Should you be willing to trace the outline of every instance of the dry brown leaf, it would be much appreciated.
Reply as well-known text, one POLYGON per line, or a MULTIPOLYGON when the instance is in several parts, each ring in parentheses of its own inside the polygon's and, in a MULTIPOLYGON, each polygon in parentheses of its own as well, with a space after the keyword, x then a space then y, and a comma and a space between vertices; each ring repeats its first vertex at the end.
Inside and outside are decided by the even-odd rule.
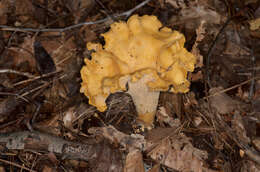
POLYGON ((222 89, 223 91, 222 87, 215 88, 215 87, 209 90, 210 95, 212 95, 209 99, 210 104, 212 108, 215 108, 218 113, 222 114, 226 114, 230 113, 235 110, 235 109, 237 106, 238 102, 237 102, 230 97, 225 93, 217 93, 220 92, 222 89))
POLYGON ((53 152, 49 152, 47 155, 49 159, 53 164, 58 165, 59 163, 59 161, 56 156, 53 152))
POLYGON ((237 59, 242 56, 249 56, 250 54, 250 50, 245 47, 242 47, 240 44, 242 43, 231 41, 230 39, 228 40, 227 41, 226 46, 224 52, 223 50, 223 54, 229 55, 233 55, 235 59, 236 57, 237 59))
POLYGON ((133 150, 127 154, 124 170, 124 172, 145 172, 144 167, 142 153, 138 150, 133 150))
POLYGON ((158 144, 159 142, 165 138, 169 137, 173 135, 175 135, 176 130, 177 126, 170 128, 162 128, 158 127, 151 130, 147 133, 146 138, 148 144, 146 149, 150 149, 150 147, 154 147, 153 146, 158 144))
POLYGON ((75 21, 73 22, 78 23, 80 19, 86 10, 87 8, 90 12, 90 9, 94 6, 95 2, 94 0, 67 0, 66 3, 67 8, 70 10, 75 17, 75 21))
POLYGON ((247 5, 253 3, 257 3, 259 1, 257 0, 245 0, 245 4, 247 5))
POLYGON ((160 172, 160 164, 157 164, 153 166, 148 172, 160 172))
POLYGON ((259 18, 249 21, 250 26, 250 30, 254 31, 259 29, 260 27, 260 16, 259 18))
POLYGON ((189 6, 187 6, 183 5, 181 8, 180 15, 176 16, 173 16, 170 20, 171 23, 176 23, 180 24, 184 23, 186 27, 187 28, 191 29, 195 29, 194 27, 198 26, 202 20, 206 21, 206 23, 215 24, 220 24, 223 17, 214 10, 210 9, 206 3, 200 3, 200 1, 193 1, 195 2, 191 2, 189 6))
POLYGON ((65 112, 63 114, 62 120, 65 127, 66 127, 72 131, 76 133, 78 133, 82 130, 82 126, 84 123, 84 119, 93 115, 94 115, 95 109, 83 103, 82 102, 79 106, 75 106, 71 107, 65 112), (77 126, 77 128, 73 128, 76 126, 77 126))
POLYGON ((7 16, 8 18, 7 14, 9 5, 9 1, 5 0, 1 0, 3 1, 0 1, 0 24, 3 25, 7 23, 7 16))
POLYGON ((4 167, 2 166, 0 166, 0 172, 5 172, 6 171, 4 167))
POLYGON ((60 115, 58 114, 54 114, 46 120, 43 120, 39 122, 34 125, 35 129, 39 130, 40 131, 55 135, 61 135, 60 125, 59 122, 61 119, 60 120, 60 115))
POLYGON ((260 137, 256 137, 258 138, 254 138, 252 141, 253 144, 255 148, 259 151, 260 151, 260 137))
POLYGON ((183 107, 182 96, 181 94, 177 94, 166 92, 161 92, 160 95, 160 103, 162 107, 164 107, 165 112, 166 114, 164 115, 168 116, 169 114, 169 117, 173 115, 171 114, 176 114, 179 119, 181 120, 183 115, 183 107))
MULTIPOLYGON (((200 53, 200 49, 199 51, 198 46, 199 42, 203 40, 205 36, 206 31, 205 30, 205 25, 206 21, 205 20, 201 20, 203 21, 200 21, 200 25, 199 26, 196 30, 196 34, 197 36, 194 44, 192 48, 192 51, 191 51, 193 55, 197 58, 196 67, 202 67, 203 65, 203 57, 200 53)), ((202 75, 201 78, 199 79, 202 79, 202 75)))
MULTIPOLYGON (((55 63, 57 68, 59 68, 60 65, 65 63, 66 64, 70 63, 71 62, 67 60, 74 57, 75 57, 76 51, 75 52, 76 48, 74 37, 71 37, 67 40, 63 40, 59 39, 43 41, 42 42, 43 47, 44 47, 51 56, 53 59, 55 63)), ((45 34, 45 36, 48 36, 50 34, 45 34)))
POLYGON ((233 118, 231 122, 232 126, 233 129, 240 141, 243 141, 243 143, 247 143, 248 145, 250 143, 250 139, 247 135, 247 133, 243 123, 243 119, 239 112, 237 111, 236 110, 233 116, 233 118))
POLYGON ((34 8, 32 4, 32 1, 28 0, 15 0, 14 3, 16 11, 15 15, 16 14, 18 16, 31 15, 33 10, 34 10, 34 8))
POLYGON ((164 2, 168 3, 175 8, 178 8, 176 9, 181 8, 186 8, 186 5, 184 0, 177 0, 179 1, 173 0, 167 0, 164 2))
POLYGON ((35 69, 36 67, 35 58, 34 60, 33 51, 33 45, 35 41, 34 37, 28 36, 25 39, 24 37, 24 41, 21 45, 20 48, 14 47, 10 47, 9 49, 13 55, 13 64, 14 66, 18 66, 22 63, 27 61, 28 62, 29 62, 30 69, 35 69))
POLYGON ((251 161, 247 160, 249 161, 244 161, 242 164, 242 168, 241 166, 240 172, 259 172, 260 170, 260 165, 256 164, 255 162, 251 161))
POLYGON ((169 115, 166 111, 165 107, 159 107, 159 109, 156 114, 157 120, 159 123, 163 123, 167 124, 172 127, 177 127, 181 125, 179 124, 181 124, 179 119, 173 119, 173 117, 169 115))
POLYGON ((55 170, 50 167, 45 165, 42 170, 42 172, 54 172, 55 170))
POLYGON ((117 130, 112 126, 108 126, 106 127, 94 127, 89 129, 88 132, 92 134, 102 136, 109 140, 109 141, 115 145, 121 145, 121 149, 129 152, 126 158, 125 166, 124 168, 124 172, 144 172, 144 168, 143 164, 141 151, 143 150, 146 144, 146 143, 143 136, 136 134, 131 136, 123 133, 117 130))
POLYGON ((7 0, 4 0, 0 2, 0 16, 5 15, 6 11, 7 13, 8 8, 8 4, 6 3, 9 1, 5 2, 3 2, 7 0))
POLYGON ((179 135, 175 135, 174 137, 167 138, 162 140, 159 145, 158 145, 148 153, 148 156, 155 160, 156 161, 169 167, 179 171, 186 172, 191 171, 202 172, 203 168, 203 159, 207 159, 207 152, 194 148, 190 142, 190 139, 183 134, 181 132, 179 135))

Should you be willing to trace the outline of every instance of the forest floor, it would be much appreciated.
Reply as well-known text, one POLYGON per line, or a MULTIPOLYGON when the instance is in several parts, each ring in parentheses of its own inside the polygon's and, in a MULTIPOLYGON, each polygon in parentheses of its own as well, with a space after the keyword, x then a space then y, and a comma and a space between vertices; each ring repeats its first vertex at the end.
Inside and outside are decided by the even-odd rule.
POLYGON ((0 7, 0 171, 39 171, 50 172, 54 171, 135 172, 169 172, 173 171, 188 172, 260 172, 260 166, 260 0, 194 0, 190 1, 180 0, 66 0, 0 0, 0 7), (89 104, 88 99, 80 90, 82 80, 80 72, 86 58, 91 58, 91 52, 86 47, 87 42, 98 42, 105 44, 101 34, 108 31, 112 22, 125 21, 134 14, 156 16, 164 26, 180 32, 186 37, 185 48, 197 58, 195 70, 187 75, 191 83, 189 92, 176 94, 165 91, 160 93, 160 98, 152 127, 146 128, 138 122, 136 108, 130 96, 123 92, 114 93, 107 98, 107 111, 101 112, 95 107, 89 104))

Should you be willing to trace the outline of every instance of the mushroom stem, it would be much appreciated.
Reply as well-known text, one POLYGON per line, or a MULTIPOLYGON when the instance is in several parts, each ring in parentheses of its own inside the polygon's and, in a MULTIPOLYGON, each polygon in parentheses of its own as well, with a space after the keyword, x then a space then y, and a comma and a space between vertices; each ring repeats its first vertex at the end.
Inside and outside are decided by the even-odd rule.
POLYGON ((144 122, 148 125, 152 126, 154 119, 158 103, 160 92, 161 91, 152 91, 148 88, 147 83, 152 81, 155 79, 151 76, 153 75, 146 74, 140 79, 136 82, 128 81, 129 90, 126 92, 130 94, 136 107, 136 109, 138 113, 138 119, 139 119, 144 122))

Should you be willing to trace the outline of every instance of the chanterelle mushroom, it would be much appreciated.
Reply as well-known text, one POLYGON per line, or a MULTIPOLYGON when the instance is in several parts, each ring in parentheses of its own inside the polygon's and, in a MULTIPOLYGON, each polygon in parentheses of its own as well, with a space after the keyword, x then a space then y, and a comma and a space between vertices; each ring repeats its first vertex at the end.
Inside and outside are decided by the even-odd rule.
POLYGON ((149 124, 152 124, 158 101, 160 91, 168 90, 170 85, 172 86, 170 91, 175 93, 179 92, 184 93, 189 90, 189 82, 187 79, 187 72, 194 71, 194 65, 196 61, 195 57, 184 48, 185 39, 182 34, 167 27, 163 27, 159 20, 154 16, 150 16, 146 15, 141 17, 134 15, 126 22, 117 22, 112 24, 110 30, 102 35, 105 40, 105 45, 90 43, 87 44, 87 49, 96 51, 91 54, 92 60, 85 59, 86 64, 81 71, 82 83, 80 91, 84 93, 89 99, 89 103, 97 107, 98 110, 105 111, 107 107, 105 101, 109 94, 121 91, 126 91, 126 83, 128 83, 129 89, 127 92, 131 95, 136 106, 140 119, 149 124))

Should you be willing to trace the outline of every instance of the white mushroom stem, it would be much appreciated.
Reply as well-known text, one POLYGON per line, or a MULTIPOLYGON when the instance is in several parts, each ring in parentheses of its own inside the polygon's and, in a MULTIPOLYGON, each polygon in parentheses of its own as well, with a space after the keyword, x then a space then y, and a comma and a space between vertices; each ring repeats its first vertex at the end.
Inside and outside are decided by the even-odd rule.
POLYGON ((129 81, 128 80, 128 85, 129 87, 127 93, 129 93, 131 96, 136 107, 136 109, 138 113, 138 118, 144 122, 149 125, 152 125, 156 111, 158 103, 160 91, 152 91, 148 88, 147 83, 154 80, 152 76, 148 74, 147 74, 142 77, 142 78, 135 82, 129 81))

